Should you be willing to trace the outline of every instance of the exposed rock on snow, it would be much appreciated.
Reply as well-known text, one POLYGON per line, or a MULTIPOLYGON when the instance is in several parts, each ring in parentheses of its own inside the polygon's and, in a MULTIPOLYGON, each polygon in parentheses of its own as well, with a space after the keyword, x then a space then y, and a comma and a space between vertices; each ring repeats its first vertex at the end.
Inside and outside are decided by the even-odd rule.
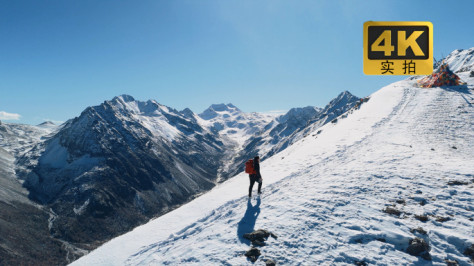
POLYGON ((388 214, 395 215, 395 216, 399 216, 403 213, 401 211, 393 207, 389 206, 387 207, 382 211, 388 214))
POLYGON ((455 266, 459 265, 458 261, 456 260, 450 260, 446 259, 445 261, 447 266, 455 266))
POLYGON ((423 235, 426 235, 427 233, 423 228, 419 227, 418 228, 412 229, 411 228, 410 232, 415 233, 415 232, 423 235))
POLYGON ((416 219, 422 222, 427 222, 429 219, 427 215, 421 214, 423 215, 414 215, 415 219, 416 219))
POLYGON ((274 234, 268 231, 263 229, 258 229, 260 230, 252 231, 254 232, 244 234, 243 237, 251 241, 252 245, 257 246, 265 246, 265 241, 269 238, 267 237, 271 236, 276 239, 277 239, 277 236, 274 234))
POLYGON ((245 253, 245 256, 249 258, 250 261, 255 262, 261 254, 259 250, 260 249, 258 249, 254 247, 253 247, 245 253))
POLYGON ((265 262, 266 266, 276 266, 276 262, 274 260, 270 259, 266 259, 265 262))
POLYGON ((429 254, 430 248, 429 244, 423 239, 419 238, 415 238, 411 240, 407 249, 407 253, 414 256, 419 256, 426 260, 431 260, 431 255, 429 254))
POLYGON ((451 180, 450 182, 449 180, 447 184, 451 186, 460 185, 467 185, 470 183, 466 182, 457 180, 451 180))
POLYGON ((466 248, 466 249, 463 254, 471 258, 471 262, 472 260, 474 263, 474 244, 471 244, 470 247, 466 248))

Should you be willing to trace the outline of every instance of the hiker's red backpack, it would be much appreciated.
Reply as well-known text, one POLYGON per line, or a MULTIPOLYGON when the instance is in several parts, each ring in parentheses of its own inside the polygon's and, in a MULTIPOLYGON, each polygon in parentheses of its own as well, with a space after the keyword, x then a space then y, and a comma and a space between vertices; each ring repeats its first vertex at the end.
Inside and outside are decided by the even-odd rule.
POLYGON ((256 172, 253 165, 254 165, 253 163, 253 159, 248 160, 245 164, 245 173, 250 174, 256 174, 256 172))

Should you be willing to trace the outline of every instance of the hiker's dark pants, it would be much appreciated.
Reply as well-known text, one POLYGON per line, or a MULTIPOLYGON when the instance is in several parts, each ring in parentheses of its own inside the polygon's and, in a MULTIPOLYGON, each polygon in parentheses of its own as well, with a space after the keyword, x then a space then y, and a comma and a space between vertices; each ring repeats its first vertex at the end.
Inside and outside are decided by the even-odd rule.
POLYGON ((249 191, 249 197, 251 196, 253 187, 255 182, 257 182, 259 183, 258 188, 258 193, 260 193, 261 192, 262 182, 259 182, 257 181, 261 179, 260 175, 256 174, 253 174, 249 175, 250 182, 249 191))

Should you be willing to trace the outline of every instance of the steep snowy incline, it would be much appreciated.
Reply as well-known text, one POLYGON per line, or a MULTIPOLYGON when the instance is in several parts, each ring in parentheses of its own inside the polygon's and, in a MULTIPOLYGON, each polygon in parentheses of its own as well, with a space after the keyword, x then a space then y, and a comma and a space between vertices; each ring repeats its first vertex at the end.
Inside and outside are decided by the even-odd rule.
POLYGON ((320 134, 311 134, 263 163, 264 191, 263 197, 246 201, 248 179, 243 173, 222 184, 210 192, 176 210, 109 242, 76 262, 76 265, 196 264, 228 264, 235 265, 250 264, 242 254, 250 247, 241 234, 260 228, 268 229, 279 236, 278 240, 269 239, 259 260, 271 258, 282 264, 338 264, 362 262, 393 265, 400 264, 423 263, 423 259, 405 252, 410 240, 416 237, 424 238, 431 246, 430 253, 435 264, 445 263, 444 259, 455 260, 462 265, 468 265, 471 259, 462 253, 474 243, 473 228, 474 114, 473 80, 465 76, 471 88, 442 88, 424 89, 413 87, 414 81, 404 81, 392 84, 371 95, 370 100, 346 118, 323 126, 320 134), (381 211, 389 206, 400 211, 400 216, 391 215, 381 211), (413 230, 419 227, 427 231, 426 235, 413 230))

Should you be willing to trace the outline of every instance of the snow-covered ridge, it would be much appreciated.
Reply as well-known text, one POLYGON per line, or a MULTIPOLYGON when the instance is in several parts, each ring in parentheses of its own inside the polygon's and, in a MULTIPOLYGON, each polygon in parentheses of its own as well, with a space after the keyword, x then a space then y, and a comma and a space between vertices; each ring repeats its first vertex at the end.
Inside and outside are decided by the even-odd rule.
MULTIPOLYGON (((430 253, 434 264, 444 264, 446 258, 468 266, 470 259, 462 253, 474 243, 472 206, 474 202, 472 181, 474 149, 474 116, 472 90, 435 88, 425 89, 415 87, 413 81, 402 81, 383 88, 370 96, 370 100, 350 115, 328 124, 307 135, 286 149, 263 162, 261 167, 264 180, 264 193, 262 197, 246 201, 248 178, 242 173, 195 200, 153 221, 111 241, 77 261, 72 265, 128 265, 161 264, 215 265, 220 264, 245 265, 251 263, 242 255, 250 246, 238 235, 246 230, 265 228, 277 234, 278 240, 269 240, 266 246, 261 248, 263 258, 271 258, 282 264, 349 264, 360 263, 393 265, 402 264, 429 263, 419 257, 410 255, 406 251, 410 239, 417 237, 425 239, 431 247, 430 253), (388 205, 403 212, 400 217, 382 212, 388 205), (426 236, 413 230, 421 226, 426 232, 426 236), (429 217, 427 222, 419 221, 416 215, 429 217), (464 185, 449 185, 453 179, 464 185)), ((474 80, 467 78, 468 83, 471 87, 474 80)))
POLYGON ((467 49, 460 49, 456 50, 451 53, 445 58, 445 62, 449 65, 450 69, 455 72, 463 72, 474 71, 474 46, 473 48, 467 49))

